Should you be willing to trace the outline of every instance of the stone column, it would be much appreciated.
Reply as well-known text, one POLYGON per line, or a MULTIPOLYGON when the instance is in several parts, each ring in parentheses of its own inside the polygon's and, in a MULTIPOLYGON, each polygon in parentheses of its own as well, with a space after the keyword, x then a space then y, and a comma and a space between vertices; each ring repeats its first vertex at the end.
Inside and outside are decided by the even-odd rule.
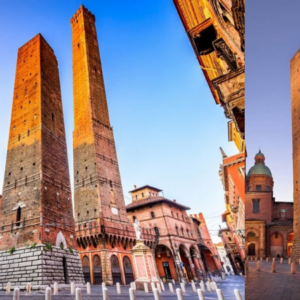
POLYGON ((194 265, 192 260, 191 256, 187 256, 187 258, 189 262, 190 267, 192 274, 194 280, 197 280, 196 271, 195 273, 195 268, 192 266, 194 265))

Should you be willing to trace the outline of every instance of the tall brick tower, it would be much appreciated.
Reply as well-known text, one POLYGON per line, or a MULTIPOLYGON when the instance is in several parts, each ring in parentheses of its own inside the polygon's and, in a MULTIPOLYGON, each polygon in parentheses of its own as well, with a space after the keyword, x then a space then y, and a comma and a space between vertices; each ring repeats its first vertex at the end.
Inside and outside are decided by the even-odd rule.
MULTIPOLYGON (((126 283, 126 277, 123 270, 124 258, 127 263, 131 261, 129 249, 135 244, 135 232, 127 217, 113 132, 110 122, 99 50, 95 24, 95 16, 82 5, 71 19, 72 33, 73 68, 74 122, 73 142, 74 160, 74 192, 76 233, 77 241, 81 255, 86 281, 99 284, 102 280, 110 284, 117 281, 126 283)), ((149 231, 149 235, 144 234, 144 238, 153 238, 149 231)))
POLYGON ((294 230, 294 241, 292 253, 292 259, 300 259, 300 91, 300 50, 299 50, 290 61, 291 83, 291 98, 292 120, 292 134, 293 156, 293 176, 294 216, 294 222, 293 226, 294 230))
MULTIPOLYGON (((14 250, 23 263, 10 265, 8 269, 0 268, 0 276, 2 272, 17 279, 16 284, 22 284, 22 280, 30 281, 18 274, 21 269, 29 268, 32 278, 32 284, 46 284, 53 283, 54 279, 62 283, 66 282, 70 279, 81 282, 84 278, 80 275, 80 262, 76 253, 72 249, 76 249, 75 231, 72 210, 72 204, 63 114, 57 60, 53 51, 42 36, 39 34, 32 39, 19 49, 18 55, 13 100, 3 192, 0 214, 0 250, 14 250), (47 258, 57 265, 46 271, 44 256, 46 249, 50 250, 47 258), (72 266, 78 271, 77 275, 68 267, 72 266), (28 251, 26 255, 20 254, 28 251), (37 266, 33 270, 32 266, 37 266)), ((0 251, 0 257, 5 254, 0 251)), ((3 282, 8 282, 5 278, 3 282)), ((5 259, 9 259, 9 255, 5 259)))

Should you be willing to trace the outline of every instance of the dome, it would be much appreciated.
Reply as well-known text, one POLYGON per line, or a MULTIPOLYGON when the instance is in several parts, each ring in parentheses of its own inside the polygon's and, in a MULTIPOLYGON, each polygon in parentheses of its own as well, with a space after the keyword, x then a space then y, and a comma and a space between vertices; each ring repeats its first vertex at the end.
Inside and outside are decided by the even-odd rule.
POLYGON ((260 149, 259 151, 255 156, 255 158, 260 157, 265 157, 263 153, 262 153, 260 149))
POLYGON ((257 174, 263 175, 267 175, 271 177, 272 177, 272 174, 270 170, 266 165, 262 164, 257 164, 250 168, 250 170, 248 172, 248 176, 254 175, 257 174))

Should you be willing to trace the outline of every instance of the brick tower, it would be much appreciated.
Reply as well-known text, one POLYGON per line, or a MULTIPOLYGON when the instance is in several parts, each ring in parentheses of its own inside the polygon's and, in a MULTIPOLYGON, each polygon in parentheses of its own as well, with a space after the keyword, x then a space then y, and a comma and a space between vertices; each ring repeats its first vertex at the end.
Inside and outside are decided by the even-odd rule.
MULTIPOLYGON (((123 265, 126 261, 128 273, 132 269, 131 264, 130 250, 135 242, 135 232, 127 217, 113 132, 110 122, 97 37, 95 23, 95 16, 82 5, 71 19, 72 33, 73 68, 74 124, 73 140, 74 162, 74 193, 76 232, 77 241, 81 255, 86 281, 90 281, 94 284, 104 281, 110 284, 117 282, 125 283, 134 273, 125 275, 123 265)), ((147 235, 144 231, 143 237, 153 239, 149 231, 147 235)))
MULTIPOLYGON (((10 265, 8 269, 0 268, 0 276, 2 272, 10 278, 17 279, 16 284, 23 284, 22 280, 28 280, 22 275, 17 275, 22 268, 23 272, 29 267, 32 284, 37 285, 53 283, 54 279, 63 284, 70 279, 80 282, 84 278, 80 275, 80 262, 76 253, 76 242, 73 217, 65 132, 59 78, 57 61, 54 52, 42 36, 39 34, 32 39, 19 49, 18 53, 13 102, 3 189, 3 194, 0 212, 0 250, 15 250, 14 257, 22 258, 21 263, 10 265), (53 270, 48 267, 46 275, 45 260, 43 255, 47 253, 49 260, 53 261, 53 270), (70 270, 71 265, 78 274, 70 270), (35 270, 31 266, 36 266, 35 270)), ((0 251, 0 258, 4 253, 0 251)), ((3 283, 8 282, 5 278, 3 283)), ((8 261, 11 256, 7 256, 8 261)))
POLYGON ((294 211, 294 221, 293 225, 294 233, 294 242, 293 246, 292 255, 293 260, 300 259, 300 95, 299 91, 300 87, 300 50, 299 50, 290 61, 291 83, 291 98, 292 120, 292 134, 293 156, 293 183, 294 211))

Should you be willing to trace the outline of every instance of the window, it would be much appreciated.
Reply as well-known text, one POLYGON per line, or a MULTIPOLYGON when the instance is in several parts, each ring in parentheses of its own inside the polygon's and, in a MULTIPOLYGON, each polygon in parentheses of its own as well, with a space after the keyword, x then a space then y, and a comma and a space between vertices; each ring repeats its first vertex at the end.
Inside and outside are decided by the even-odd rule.
POLYGON ((261 191, 262 189, 262 185, 256 185, 256 191, 261 191))
POLYGON ((177 219, 179 219, 179 217, 178 213, 176 213, 177 219))
POLYGON ((155 218, 155 216, 154 212, 151 212, 151 217, 154 218, 155 218))
POLYGON ((228 240, 231 241, 231 237, 228 237, 228 240))
POLYGON ((184 216, 183 215, 181 216, 183 221, 184 221, 184 216))
POLYGON ((136 194, 135 199, 138 199, 138 195, 137 196, 136 194))
POLYGON ((179 233, 177 225, 175 228, 176 230, 177 236, 179 236, 179 233))
POLYGON ((184 229, 182 227, 181 230, 182 236, 184 236, 184 229))
POLYGON ((156 227, 154 227, 154 229, 156 236, 159 236, 159 229, 156 227))
POLYGON ((111 188, 112 187, 113 187, 111 179, 109 182, 111 188))
POLYGON ((254 199, 252 200, 253 202, 253 213, 259 213, 260 211, 260 200, 258 199, 254 199))
POLYGON ((171 211, 171 215, 173 218, 173 211, 171 211))
POLYGON ((54 113, 52 113, 52 120, 54 123, 55 118, 54 120, 54 113))
POLYGON ((271 191, 271 187, 270 186, 266 186, 266 191, 271 191))
POLYGON ((189 231, 190 230, 186 229, 187 235, 189 238, 189 231))
POLYGON ((135 222, 136 218, 137 217, 133 216, 133 222, 135 222))
POLYGON ((142 197, 144 197, 144 193, 142 193, 142 197))
POLYGON ((251 186, 249 186, 248 189, 249 192, 253 191, 252 190, 251 186))
POLYGON ((19 206, 17 210, 16 222, 16 226, 19 227, 20 226, 21 216, 21 207, 19 206))
POLYGON ((255 237, 256 236, 254 232, 249 232, 247 235, 247 237, 255 237))

